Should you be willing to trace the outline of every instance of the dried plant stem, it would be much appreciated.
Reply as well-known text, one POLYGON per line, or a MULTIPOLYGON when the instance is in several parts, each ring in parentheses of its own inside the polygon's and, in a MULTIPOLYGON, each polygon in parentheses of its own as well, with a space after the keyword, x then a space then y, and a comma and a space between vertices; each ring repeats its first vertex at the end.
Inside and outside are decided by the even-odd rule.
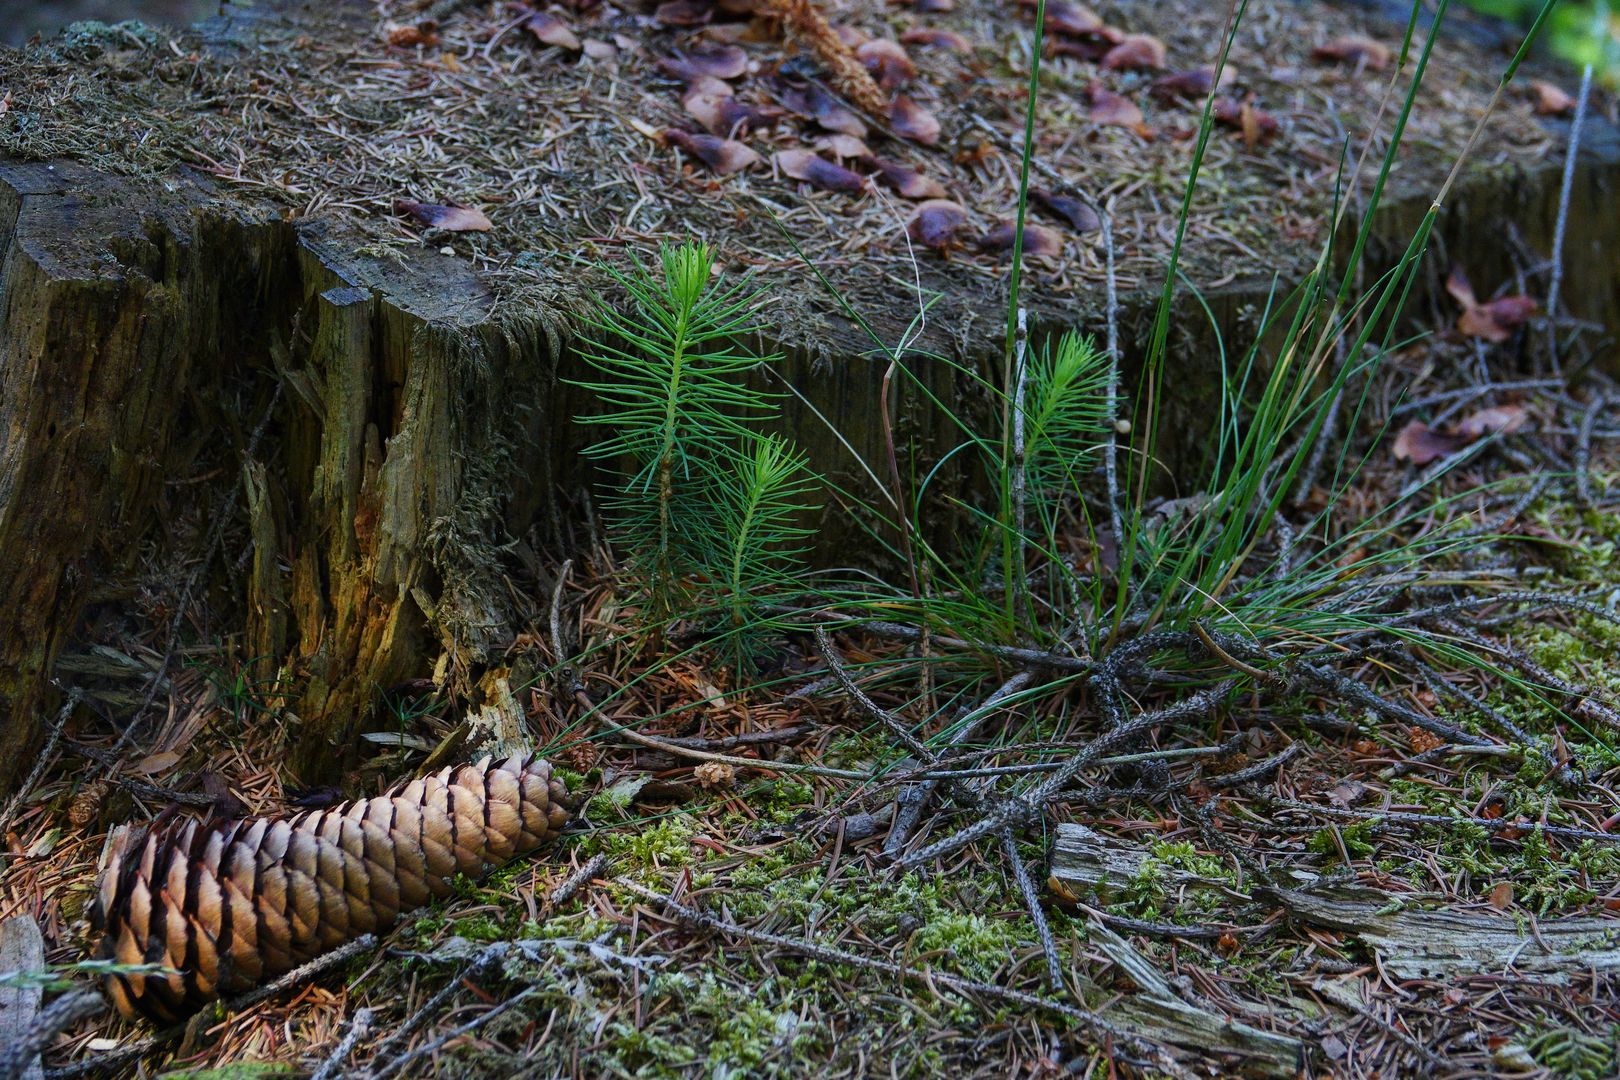
POLYGON ((864 66, 837 34, 812 0, 761 0, 756 13, 780 20, 786 40, 807 47, 827 69, 832 86, 852 104, 875 116, 887 116, 889 102, 864 66))
POLYGON ((1582 131, 1589 100, 1594 66, 1587 64, 1584 69, 1570 130, 1561 182, 1560 197, 1551 256, 1551 275, 1547 303, 1549 356, 1554 372, 1560 370, 1559 343, 1557 333, 1557 316, 1563 278, 1563 252, 1571 196, 1582 131))

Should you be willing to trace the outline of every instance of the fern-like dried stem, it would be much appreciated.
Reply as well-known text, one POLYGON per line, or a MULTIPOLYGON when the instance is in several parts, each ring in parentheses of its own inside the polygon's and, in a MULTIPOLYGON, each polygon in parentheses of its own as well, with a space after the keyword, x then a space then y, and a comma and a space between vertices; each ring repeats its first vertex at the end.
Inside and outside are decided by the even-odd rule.
POLYGON ((813 0, 760 0, 756 10, 761 14, 778 19, 782 23, 785 38, 809 49, 827 70, 831 85, 851 103, 870 114, 881 117, 887 115, 890 103, 864 66, 832 28, 813 0))

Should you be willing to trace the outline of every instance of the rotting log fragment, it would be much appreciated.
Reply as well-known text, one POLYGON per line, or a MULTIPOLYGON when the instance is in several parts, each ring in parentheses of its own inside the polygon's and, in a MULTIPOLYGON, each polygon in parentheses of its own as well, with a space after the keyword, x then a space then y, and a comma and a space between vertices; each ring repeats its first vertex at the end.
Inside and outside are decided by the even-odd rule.
POLYGON ((1266 893, 1297 919, 1351 934, 1377 953, 1381 967, 1401 979, 1445 979, 1478 974, 1509 972, 1541 981, 1562 984, 1597 972, 1620 970, 1620 925, 1608 918, 1565 918, 1537 921, 1534 927, 1509 918, 1451 911, 1414 909, 1403 906, 1400 897, 1373 889, 1348 887, 1330 889, 1318 887, 1307 890, 1277 890, 1266 893))

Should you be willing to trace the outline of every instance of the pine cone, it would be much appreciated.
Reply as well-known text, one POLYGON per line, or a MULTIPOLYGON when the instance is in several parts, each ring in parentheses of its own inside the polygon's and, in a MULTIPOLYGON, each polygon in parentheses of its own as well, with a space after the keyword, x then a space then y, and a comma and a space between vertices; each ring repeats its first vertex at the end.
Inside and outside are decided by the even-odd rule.
POLYGON ((454 874, 481 875, 494 864, 533 850, 556 836, 568 817, 565 788, 545 760, 515 755, 497 764, 487 758, 402 784, 383 795, 281 819, 254 818, 216 823, 177 821, 151 828, 118 830, 109 845, 90 920, 102 937, 96 956, 123 964, 160 963, 176 971, 170 975, 113 974, 106 977, 106 991, 126 1018, 139 1014, 159 1023, 175 1023, 211 1000, 244 992, 364 933, 386 931, 401 912, 448 894, 454 874))

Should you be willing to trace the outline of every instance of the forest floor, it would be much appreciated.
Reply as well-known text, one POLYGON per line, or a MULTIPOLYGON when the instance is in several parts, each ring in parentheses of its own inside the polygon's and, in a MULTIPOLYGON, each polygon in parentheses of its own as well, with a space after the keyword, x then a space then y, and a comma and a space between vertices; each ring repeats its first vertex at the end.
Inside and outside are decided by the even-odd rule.
MULTIPOLYGON (((1033 876, 1064 986, 1048 986, 1043 945, 1019 882, 990 840, 903 875, 884 856, 899 770, 885 731, 845 697, 807 637, 783 641, 764 685, 737 686, 700 652, 652 667, 627 633, 631 594, 604 544, 593 542, 557 597, 558 624, 512 642, 543 670, 566 672, 566 652, 592 657, 574 677, 590 694, 620 688, 610 712, 589 712, 569 698, 566 673, 521 691, 532 732, 582 800, 579 831, 404 920, 379 949, 292 993, 210 1021, 148 1056, 154 1075, 273 1076, 332 1062, 367 1075, 678 1076, 804 1075, 1053 1075, 1614 1076, 1620 1035, 1620 830, 1620 731, 1599 722, 1620 704, 1615 570, 1620 542, 1620 467, 1612 415, 1553 386, 1480 382, 1470 345, 1438 337, 1404 352, 1370 396, 1371 466, 1342 509, 1354 516, 1396 497, 1418 472, 1395 463, 1383 420, 1492 407, 1525 410, 1520 431, 1482 444, 1442 482, 1469 489, 1509 475, 1506 514, 1479 501, 1452 504, 1470 522, 1494 518, 1506 538, 1487 565, 1458 566, 1481 590, 1589 600, 1596 614, 1518 601, 1458 616, 1538 674, 1543 700, 1527 702, 1434 660, 1442 678, 1555 750, 1550 766, 1504 741, 1461 744, 1320 693, 1296 695, 1292 709, 1233 700, 1205 719, 1164 725, 1122 758, 1101 759, 1015 848, 1033 876), (360 1009, 372 1010, 370 1031, 338 1046, 360 1009), (629 741, 621 724, 666 745, 629 741)), ((277 814, 294 795, 275 766, 285 751, 280 693, 225 636, 190 647, 163 686, 168 712, 134 737, 144 755, 108 773, 108 727, 69 730, 65 753, 11 825, 0 915, 35 912, 57 963, 85 956, 83 920, 106 827, 181 800, 277 814)), ((183 568, 156 562, 63 663, 107 716, 138 703, 159 660, 183 568)), ((456 720, 427 686, 396 689, 392 716, 352 789, 371 790, 417 766, 456 720)), ((980 732, 985 767, 1012 760, 1028 738, 1054 753, 1096 737, 1097 714, 1083 706, 1009 710, 980 732)), ((1481 733, 1480 710, 1387 664, 1379 689, 1426 717, 1481 733)), ((59 1039, 47 1063, 92 1062, 144 1033, 104 1016, 59 1039)), ((915 646, 857 633, 840 641, 856 675, 915 646)), ((888 679, 866 687, 878 703, 903 712, 919 707, 915 693, 888 679)), ((947 810, 923 820, 908 848, 947 833, 959 820, 947 810)))

